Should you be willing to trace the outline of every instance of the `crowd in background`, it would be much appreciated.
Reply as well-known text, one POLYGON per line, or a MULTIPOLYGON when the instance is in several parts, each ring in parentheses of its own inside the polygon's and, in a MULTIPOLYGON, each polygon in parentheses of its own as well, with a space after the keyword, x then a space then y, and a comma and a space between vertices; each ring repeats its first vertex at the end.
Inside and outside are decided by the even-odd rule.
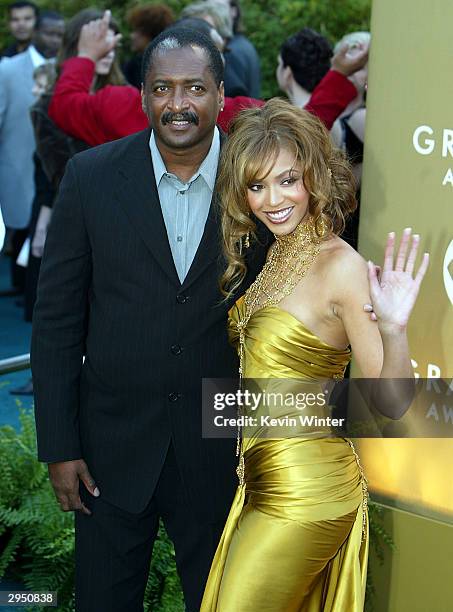
MULTIPOLYGON (((261 91, 260 57, 243 30, 239 0, 201 0, 186 6, 178 16, 165 4, 141 4, 131 9, 127 15, 130 37, 129 59, 121 64, 115 49, 94 62, 87 51, 90 43, 85 25, 102 16, 102 10, 84 9, 67 21, 57 11, 41 10, 32 2, 25 0, 10 4, 6 13, 12 42, 0 52, 0 200, 2 217, 7 230, 3 253, 10 258, 11 289, 5 293, 16 293, 26 320, 31 321, 41 260, 54 200, 68 160, 76 153, 89 147, 133 133, 147 127, 148 121, 141 107, 142 58, 148 44, 165 28, 178 26, 198 30, 213 40, 224 56, 226 106, 219 116, 218 125, 226 132, 231 119, 241 108, 262 104, 261 91)), ((353 164, 358 186, 360 181, 366 111, 367 51, 371 36, 366 32, 347 33, 334 47, 321 33, 305 28, 281 41, 280 52, 275 61, 275 76, 282 96, 286 96, 294 105, 307 108, 319 116, 330 130, 335 144, 346 151, 353 164)), ((358 211, 346 228, 344 238, 356 247, 358 211)), ((119 28, 113 16, 110 22, 111 36, 119 36, 119 28)))

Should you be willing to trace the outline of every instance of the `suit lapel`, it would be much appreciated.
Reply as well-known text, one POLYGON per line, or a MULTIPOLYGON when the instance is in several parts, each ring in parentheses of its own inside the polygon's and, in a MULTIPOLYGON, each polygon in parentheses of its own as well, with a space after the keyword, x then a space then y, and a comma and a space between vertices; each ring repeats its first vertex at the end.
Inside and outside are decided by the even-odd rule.
POLYGON ((162 213, 148 143, 151 130, 145 130, 139 134, 125 156, 119 171, 119 187, 117 193, 117 197, 135 229, 153 256, 173 283, 179 288, 180 284, 169 245, 165 224, 162 213))

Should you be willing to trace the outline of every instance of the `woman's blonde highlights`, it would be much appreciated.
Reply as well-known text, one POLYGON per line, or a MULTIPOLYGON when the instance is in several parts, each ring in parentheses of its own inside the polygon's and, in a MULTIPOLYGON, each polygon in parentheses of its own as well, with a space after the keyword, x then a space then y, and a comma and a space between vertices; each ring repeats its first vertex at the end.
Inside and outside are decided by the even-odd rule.
POLYGON ((229 138, 223 148, 217 187, 220 198, 222 241, 227 267, 220 280, 221 292, 228 297, 239 287, 246 273, 244 254, 244 240, 248 232, 256 240, 256 222, 251 218, 247 195, 247 188, 255 181, 264 179, 271 169, 282 148, 294 151, 295 164, 301 168, 304 186, 309 194, 309 213, 313 218, 320 237, 326 238, 333 233, 338 235, 343 231, 346 217, 356 208, 355 183, 349 165, 343 153, 333 147, 329 133, 319 119, 313 115, 281 99, 272 99, 262 107, 243 110, 230 126, 229 138))

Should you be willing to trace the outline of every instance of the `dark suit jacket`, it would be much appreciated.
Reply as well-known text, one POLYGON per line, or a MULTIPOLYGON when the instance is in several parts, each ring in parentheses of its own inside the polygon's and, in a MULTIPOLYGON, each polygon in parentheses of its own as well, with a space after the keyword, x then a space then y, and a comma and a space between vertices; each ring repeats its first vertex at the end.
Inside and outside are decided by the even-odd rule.
MULTIPOLYGON (((227 339, 226 315, 229 304, 222 303, 217 281, 224 265, 220 253, 217 206, 213 200, 198 252, 182 286, 179 281, 171 254, 157 192, 146 131, 78 154, 69 162, 59 193, 45 247, 33 324, 32 355, 39 461, 52 462, 84 458, 106 501, 132 512, 142 511, 151 498, 171 439, 186 487, 200 513, 215 521, 225 519, 236 484, 234 440, 205 440, 201 438, 201 377, 236 377, 238 360, 227 339)), ((264 260, 264 250, 256 255, 256 265, 251 265, 247 285, 264 260)))

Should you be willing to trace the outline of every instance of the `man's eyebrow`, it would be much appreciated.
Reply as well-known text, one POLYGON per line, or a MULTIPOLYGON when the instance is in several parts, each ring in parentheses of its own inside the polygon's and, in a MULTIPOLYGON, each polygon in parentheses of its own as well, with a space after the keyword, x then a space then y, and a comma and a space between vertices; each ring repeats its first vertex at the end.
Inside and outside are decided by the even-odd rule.
MULTIPOLYGON (((200 83, 204 83, 204 79, 201 77, 195 77, 193 78, 188 78, 183 80, 183 83, 186 84, 200 83)), ((157 77, 152 81, 153 85, 157 83, 168 84, 175 82, 171 79, 161 78, 157 77)))

